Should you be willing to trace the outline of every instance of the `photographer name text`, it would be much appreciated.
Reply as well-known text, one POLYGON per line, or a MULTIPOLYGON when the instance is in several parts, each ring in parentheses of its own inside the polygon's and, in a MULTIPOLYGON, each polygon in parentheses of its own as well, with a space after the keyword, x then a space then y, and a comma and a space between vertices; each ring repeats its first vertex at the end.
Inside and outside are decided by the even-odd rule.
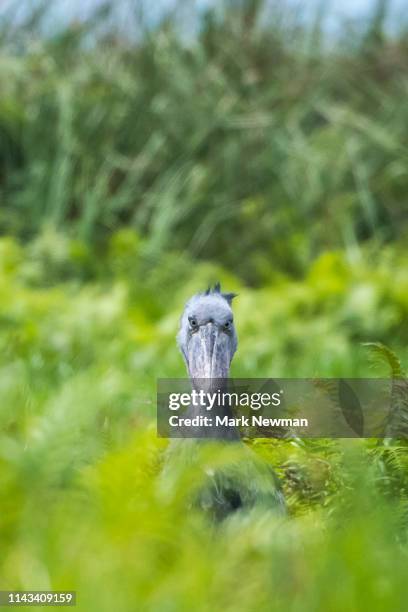
POLYGON ((169 417, 169 423, 171 427, 198 427, 203 428, 207 427, 211 428, 216 427, 296 427, 306 428, 310 425, 308 419, 304 418, 270 418, 259 415, 243 416, 238 417, 220 416, 211 417, 202 415, 198 415, 193 417, 181 417, 177 415, 173 415, 169 417))

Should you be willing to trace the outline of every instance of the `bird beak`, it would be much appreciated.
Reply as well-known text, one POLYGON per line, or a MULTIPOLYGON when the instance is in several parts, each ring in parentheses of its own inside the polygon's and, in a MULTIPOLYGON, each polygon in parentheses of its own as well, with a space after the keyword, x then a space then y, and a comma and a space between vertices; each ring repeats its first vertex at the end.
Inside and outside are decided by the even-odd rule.
POLYGON ((219 388, 221 383, 220 379, 227 379, 232 356, 230 349, 229 339, 227 335, 218 329, 218 327, 211 322, 201 326, 198 331, 193 334, 190 339, 188 353, 188 368, 190 376, 196 386, 210 388, 214 387, 219 388))

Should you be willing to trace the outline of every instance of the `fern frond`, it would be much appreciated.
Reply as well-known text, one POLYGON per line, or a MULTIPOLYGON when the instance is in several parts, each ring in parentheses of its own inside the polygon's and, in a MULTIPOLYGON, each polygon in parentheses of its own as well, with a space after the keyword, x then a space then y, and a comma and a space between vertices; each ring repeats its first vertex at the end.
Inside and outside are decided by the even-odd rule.
POLYGON ((406 375, 403 369, 400 361, 394 351, 387 346, 379 342, 369 342, 367 343, 363 343, 363 346, 367 347, 370 351, 373 359, 376 362, 386 363, 390 367, 392 378, 404 378, 406 375))

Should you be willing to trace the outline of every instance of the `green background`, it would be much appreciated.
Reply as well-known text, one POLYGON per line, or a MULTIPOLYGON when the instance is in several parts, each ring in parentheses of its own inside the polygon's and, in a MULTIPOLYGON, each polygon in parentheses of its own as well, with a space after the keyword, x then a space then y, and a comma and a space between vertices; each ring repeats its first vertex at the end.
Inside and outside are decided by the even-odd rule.
POLYGON ((379 376, 399 373, 396 354, 406 364, 408 329, 407 203, 408 183, 408 37, 404 23, 390 32, 385 29, 386 2, 380 2, 364 22, 338 25, 335 36, 326 31, 319 12, 309 21, 285 5, 250 0, 218 3, 216 10, 197 12, 193 31, 182 26, 176 9, 153 23, 128 10, 134 28, 122 34, 109 16, 110 2, 85 21, 64 25, 52 21, 47 5, 26 4, 22 17, 1 9, 0 47, 0 589, 77 589, 79 609, 88 611, 139 610, 166 612, 278 610, 299 611, 406 610, 408 459, 405 441, 256 440, 251 448, 273 466, 281 478, 289 510, 285 520, 257 511, 214 525, 188 502, 202 480, 203 469, 222 467, 229 459, 229 449, 210 449, 164 479, 161 472, 165 444, 154 431, 156 377, 183 377, 186 371, 174 340, 185 299, 216 281, 239 294, 233 304, 240 345, 231 372, 238 377, 379 376), (375 341, 393 349, 367 347, 375 341))

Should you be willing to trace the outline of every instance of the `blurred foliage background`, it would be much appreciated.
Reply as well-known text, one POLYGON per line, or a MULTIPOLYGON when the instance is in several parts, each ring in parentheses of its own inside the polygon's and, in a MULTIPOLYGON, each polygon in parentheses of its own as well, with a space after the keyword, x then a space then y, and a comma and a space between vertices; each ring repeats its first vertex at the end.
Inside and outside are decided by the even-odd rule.
MULTIPOLYGON (((228 1, 194 11, 188 26, 179 17, 185 2, 153 19, 144 19, 140 1, 126 4, 127 30, 119 30, 114 15, 121 2, 100 4, 85 20, 57 25, 50 3, 7 4, 0 11, 0 589, 77 589, 80 610, 212 611, 287 610, 407 610, 406 567, 407 556, 408 462, 405 441, 258 440, 251 446, 279 472, 290 512, 285 520, 263 514, 233 518, 218 528, 189 506, 189 495, 200 483, 201 466, 191 465, 164 481, 160 474, 165 444, 155 434, 155 378, 184 376, 184 367, 174 341, 183 301, 216 280, 239 295, 234 303, 240 346, 232 368, 235 377, 388 376, 387 364, 373 366, 363 342, 384 342, 406 363, 408 331, 407 199, 408 185, 408 37, 405 23, 386 29, 387 1, 376 2, 363 23, 338 25, 334 33, 325 29, 323 3, 310 19, 303 16, 305 5, 252 0, 228 1)), ((203 467, 228 460, 228 452, 198 457, 203 467)))

